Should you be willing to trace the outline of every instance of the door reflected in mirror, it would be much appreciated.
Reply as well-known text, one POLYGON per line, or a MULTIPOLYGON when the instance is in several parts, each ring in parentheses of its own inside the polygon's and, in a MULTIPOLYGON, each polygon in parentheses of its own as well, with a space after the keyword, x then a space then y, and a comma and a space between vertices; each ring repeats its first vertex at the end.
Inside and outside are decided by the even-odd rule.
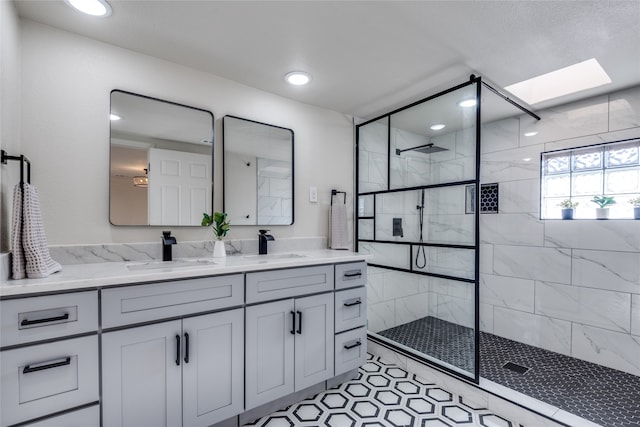
POLYGON ((294 145, 294 132, 290 129, 226 115, 223 119, 224 208, 232 225, 292 225, 294 220, 294 165, 293 161, 294 145))
POLYGON ((213 114, 208 111, 119 90, 113 90, 111 94, 110 139, 110 222, 114 225, 200 226, 203 213, 212 214, 213 188, 213 114))

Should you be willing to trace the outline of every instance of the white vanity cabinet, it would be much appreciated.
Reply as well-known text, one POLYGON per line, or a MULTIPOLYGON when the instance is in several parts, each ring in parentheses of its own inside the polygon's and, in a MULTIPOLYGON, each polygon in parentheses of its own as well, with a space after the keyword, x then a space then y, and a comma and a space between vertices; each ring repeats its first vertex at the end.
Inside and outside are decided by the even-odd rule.
POLYGON ((246 410, 250 409, 321 382, 334 376, 334 293, 325 293, 306 297, 283 300, 246 307, 246 410))
MULTIPOLYGON (((0 301, 1 326, 0 379, 0 425, 3 427, 98 403, 99 397, 97 314, 97 291, 90 291, 4 300, 0 301)), ((99 419, 92 411, 84 420, 86 426, 99 426, 99 419)), ((55 425, 43 420, 41 425, 55 425)))
MULTIPOLYGON (((160 427, 206 427, 243 412, 244 309, 240 308, 187 317, 190 310, 203 309, 203 304, 217 308, 222 306, 220 298, 233 302, 243 301, 243 275, 233 275, 172 282, 113 289, 111 294, 102 303, 117 307, 104 307, 103 311, 115 313, 123 307, 130 307, 124 315, 129 316, 134 312, 145 312, 144 320, 152 320, 147 313, 162 313, 159 307, 172 301, 176 304, 169 312, 181 307, 183 318, 148 325, 104 332, 102 336, 102 382, 103 427, 149 426, 160 427), (187 302, 181 293, 181 289, 191 296, 187 302), (226 292, 214 292, 214 288, 223 288, 226 292), (212 294, 219 296, 211 301, 212 294)), ((114 314, 113 324, 120 324, 114 314)))

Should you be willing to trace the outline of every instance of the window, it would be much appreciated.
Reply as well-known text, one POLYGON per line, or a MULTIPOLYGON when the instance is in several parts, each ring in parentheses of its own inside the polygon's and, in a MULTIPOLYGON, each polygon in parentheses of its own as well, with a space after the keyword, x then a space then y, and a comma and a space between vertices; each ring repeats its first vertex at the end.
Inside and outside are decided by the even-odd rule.
POLYGON ((595 195, 615 196, 616 204, 610 206, 610 218, 633 218, 633 206, 627 201, 640 195, 640 139, 632 139, 593 146, 543 153, 541 159, 541 219, 561 219, 561 208, 558 204, 566 198, 578 203, 573 218, 584 219, 595 218, 595 209, 597 205, 590 201, 595 195))

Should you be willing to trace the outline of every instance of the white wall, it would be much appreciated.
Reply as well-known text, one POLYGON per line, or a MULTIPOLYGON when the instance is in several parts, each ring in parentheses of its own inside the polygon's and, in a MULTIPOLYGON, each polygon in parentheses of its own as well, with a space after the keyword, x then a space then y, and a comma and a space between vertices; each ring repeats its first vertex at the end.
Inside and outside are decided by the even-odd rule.
MULTIPOLYGON (((0 147, 10 155, 19 155, 21 150, 20 137, 20 95, 19 91, 20 83, 20 37, 19 20, 13 2, 6 0, 0 0, 0 147)), ((12 193, 14 185, 19 181, 19 162, 13 162, 0 166, 0 225, 0 253, 9 250, 12 201, 12 193)))
POLYGON ((514 340, 640 375, 640 238, 640 221, 628 220, 540 220, 539 207, 540 177, 540 152, 596 144, 609 141, 640 137, 640 87, 542 111, 539 123, 527 116, 505 120, 484 131, 482 151, 481 179, 483 183, 498 182, 500 186, 499 203, 500 213, 496 215, 481 215, 481 265, 480 310, 482 330, 514 340), (539 131, 535 137, 523 137, 524 132, 539 131))
MULTIPOLYGON (((33 161, 32 181, 39 189, 48 241, 51 245, 159 241, 161 227, 118 227, 110 225, 108 215, 109 147, 109 93, 116 88, 210 110, 216 118, 215 209, 221 211, 222 199, 221 136, 221 119, 225 113, 293 129, 295 133, 295 219, 294 226, 273 226, 272 233, 275 237, 326 236, 331 187, 353 192, 353 143, 351 118, 339 113, 302 104, 199 71, 62 31, 30 21, 22 21, 22 149, 33 161), (318 186, 319 204, 308 204, 308 186, 318 186)), ((173 228, 173 233, 181 241, 210 239, 209 231, 198 228, 173 228)), ((257 227, 244 226, 231 228, 230 238, 250 238, 257 234, 257 227)))

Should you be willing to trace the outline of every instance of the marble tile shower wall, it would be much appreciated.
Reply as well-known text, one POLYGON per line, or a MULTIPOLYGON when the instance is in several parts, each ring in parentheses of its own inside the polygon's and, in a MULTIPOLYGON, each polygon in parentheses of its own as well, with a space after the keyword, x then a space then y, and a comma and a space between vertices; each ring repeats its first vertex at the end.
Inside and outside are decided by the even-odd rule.
POLYGON ((289 162, 262 158, 257 158, 258 182, 258 223, 263 224, 288 224, 292 222, 291 212, 293 211, 293 202, 291 190, 292 186, 292 173, 289 162))
POLYGON ((640 221, 626 220, 568 220, 539 220, 540 152, 588 145, 640 136, 640 86, 632 89, 538 112, 542 119, 539 123, 527 116, 493 123, 483 127, 481 183, 500 182, 500 213, 495 215, 481 215, 481 279, 480 300, 481 330, 497 335, 635 374, 640 375, 640 231, 640 221), (526 138, 522 134, 537 130, 537 135, 526 138))

